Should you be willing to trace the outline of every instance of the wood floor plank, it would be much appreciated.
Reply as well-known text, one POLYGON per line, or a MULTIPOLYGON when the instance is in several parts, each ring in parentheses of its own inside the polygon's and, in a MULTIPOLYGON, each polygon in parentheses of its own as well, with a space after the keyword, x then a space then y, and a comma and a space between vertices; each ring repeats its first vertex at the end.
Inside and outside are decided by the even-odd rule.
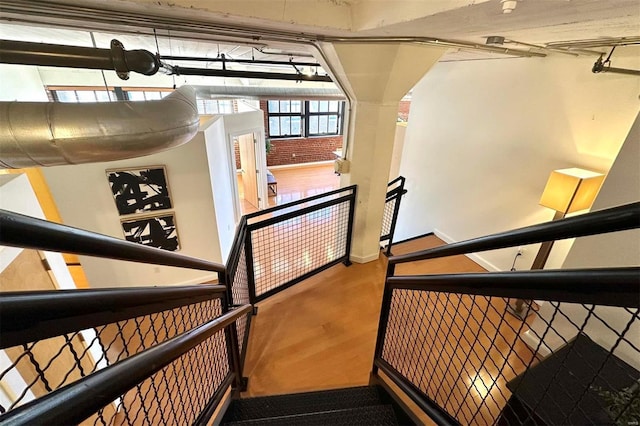
MULTIPOLYGON (((315 195, 334 190, 339 188, 339 176, 334 173, 333 164, 323 164, 285 169, 275 169, 271 170, 277 182, 277 196, 269 191, 268 203, 269 207, 280 205, 295 201, 315 195)), ((242 180, 242 176, 238 174, 238 185, 241 204, 242 214, 254 213, 257 209, 254 207, 243 198, 244 193, 242 180)))
MULTIPOLYGON (((248 390, 244 396, 259 396, 367 385, 372 366, 387 259, 382 254, 378 260, 366 264, 338 265, 259 303, 259 315, 253 319, 244 374, 250 378, 248 390)), ((476 424, 489 424, 499 413, 510 395, 505 383, 524 370, 527 364, 536 362, 532 352, 518 336, 528 328, 515 318, 504 315, 504 299, 450 295, 430 292, 416 292, 403 298, 394 309, 408 340, 399 342, 398 369, 417 380, 425 381, 420 386, 442 405, 466 421, 476 424)), ((487 272, 466 256, 453 256, 446 258, 397 265, 397 273, 404 274, 471 272, 487 272)), ((401 254, 445 244, 433 235, 394 246, 393 254, 401 254)))

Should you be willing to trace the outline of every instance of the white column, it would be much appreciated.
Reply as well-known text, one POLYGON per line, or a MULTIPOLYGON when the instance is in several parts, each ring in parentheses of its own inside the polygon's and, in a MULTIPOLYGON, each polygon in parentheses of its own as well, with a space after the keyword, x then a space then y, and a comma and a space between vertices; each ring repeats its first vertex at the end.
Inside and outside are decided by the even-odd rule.
POLYGON ((341 186, 358 184, 358 193, 351 256, 351 261, 363 263, 377 259, 379 254, 379 239, 382 223, 386 190, 391 162, 399 101, 441 56, 446 49, 418 45, 389 43, 338 43, 323 46, 323 50, 334 72, 334 78, 339 80, 351 100, 351 109, 348 116, 348 131, 346 135, 346 147, 342 147, 346 159, 350 161, 350 171, 341 176, 341 186))

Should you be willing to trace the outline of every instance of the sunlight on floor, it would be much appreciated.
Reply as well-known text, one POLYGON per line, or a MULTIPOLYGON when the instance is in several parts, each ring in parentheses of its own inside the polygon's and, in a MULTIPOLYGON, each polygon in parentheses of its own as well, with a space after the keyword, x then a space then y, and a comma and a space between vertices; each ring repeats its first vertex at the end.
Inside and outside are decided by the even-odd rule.
MULTIPOLYGON (((277 195, 274 195, 272 191, 268 191, 269 195, 269 207, 284 204, 302 199, 311 196, 334 190, 339 188, 339 177, 334 172, 332 163, 326 165, 314 166, 286 169, 270 169, 276 179, 277 183, 277 195)), ((242 213, 246 214, 258 211, 258 209, 244 199, 244 193, 242 180, 242 176, 238 175, 238 184, 242 213)))

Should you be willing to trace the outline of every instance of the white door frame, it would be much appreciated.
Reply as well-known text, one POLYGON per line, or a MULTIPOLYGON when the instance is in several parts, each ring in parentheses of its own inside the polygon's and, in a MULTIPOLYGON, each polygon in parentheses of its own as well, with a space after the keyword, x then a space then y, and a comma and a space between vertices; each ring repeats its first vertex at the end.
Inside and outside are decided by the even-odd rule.
POLYGON ((235 153, 233 139, 239 136, 252 133, 256 139, 256 164, 258 172, 257 174, 257 181, 259 204, 259 209, 266 209, 268 206, 267 198, 266 159, 266 144, 265 140, 264 129, 260 127, 254 127, 227 133, 227 141, 229 157, 230 170, 232 174, 231 178, 233 189, 233 195, 234 213, 237 224, 242 216, 241 212, 237 181, 237 172, 235 160, 235 153))

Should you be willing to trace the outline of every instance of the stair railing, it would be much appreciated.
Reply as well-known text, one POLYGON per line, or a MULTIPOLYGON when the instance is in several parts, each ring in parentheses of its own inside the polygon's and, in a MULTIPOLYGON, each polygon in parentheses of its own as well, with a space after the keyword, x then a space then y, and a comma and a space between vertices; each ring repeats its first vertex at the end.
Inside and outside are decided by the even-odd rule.
POLYGON ((71 423, 87 419, 101 424, 147 422, 202 423, 207 421, 231 384, 238 391, 246 390, 247 379, 242 376, 254 303, 341 262, 348 265, 355 206, 356 185, 246 215, 240 221, 226 265, 187 256, 7 211, 0 210, 0 244, 5 245, 218 272, 218 285, 35 292, 3 293, 0 299, 0 329, 1 335, 0 378, 21 382, 14 402, 5 407, 0 404, 0 424, 71 423), (278 268, 283 262, 293 265, 284 276, 278 268))
POLYGON ((142 422, 173 424, 206 422, 235 378, 226 337, 229 326, 252 310, 249 305, 223 313, 225 288, 221 286, 203 285, 184 287, 108 289, 101 290, 22 292, 5 294, 0 301, 0 316, 2 323, 2 348, 15 363, 1 374, 6 377, 14 370, 32 380, 22 393, 18 403, 30 392, 39 398, 12 409, 0 417, 0 424, 77 424, 87 419, 99 424, 136 424, 142 422), (18 356, 16 346, 21 345, 24 352, 18 356), (30 365, 38 374, 28 374, 30 365), (39 387, 45 387, 50 393, 43 393, 39 387))
MULTIPOLYGON (((351 245, 357 186, 353 185, 313 196, 246 215, 240 225, 246 228, 239 231, 244 234, 244 243, 249 302, 253 304, 260 301, 339 263, 350 265, 349 257, 351 245)), ((235 295, 240 294, 240 290, 236 289, 235 295)))
POLYGON ((400 176, 388 183, 383 216, 383 221, 381 231, 380 242, 387 241, 385 254, 388 256, 392 255, 391 250, 393 243, 393 239, 397 222, 401 199, 408 192, 404 187, 406 179, 402 176, 400 176))
POLYGON ((206 421, 230 385, 242 389, 241 359, 237 337, 236 322, 248 321, 251 311, 250 304, 230 309, 226 284, 231 275, 224 265, 145 246, 103 235, 6 211, 0 211, 0 244, 43 250, 65 252, 108 258, 218 272, 220 285, 14 292, 2 293, 0 300, 0 379, 12 383, 13 401, 7 406, 0 406, 0 424, 64 424, 81 421, 88 417, 95 423, 108 424, 115 422, 135 425, 138 421, 179 423, 206 421))
POLYGON ((640 228, 640 202, 623 206, 389 258, 372 375, 384 373, 439 424, 567 424, 614 423, 633 419, 640 395, 631 391, 640 377, 640 344, 636 335, 640 322, 640 271, 639 267, 431 275, 406 275, 419 264, 403 265, 408 263, 467 253, 640 228), (508 310, 509 298, 533 299, 539 303, 530 307, 525 322, 511 315, 508 310), (614 397, 621 403, 612 406, 608 401, 614 397))

